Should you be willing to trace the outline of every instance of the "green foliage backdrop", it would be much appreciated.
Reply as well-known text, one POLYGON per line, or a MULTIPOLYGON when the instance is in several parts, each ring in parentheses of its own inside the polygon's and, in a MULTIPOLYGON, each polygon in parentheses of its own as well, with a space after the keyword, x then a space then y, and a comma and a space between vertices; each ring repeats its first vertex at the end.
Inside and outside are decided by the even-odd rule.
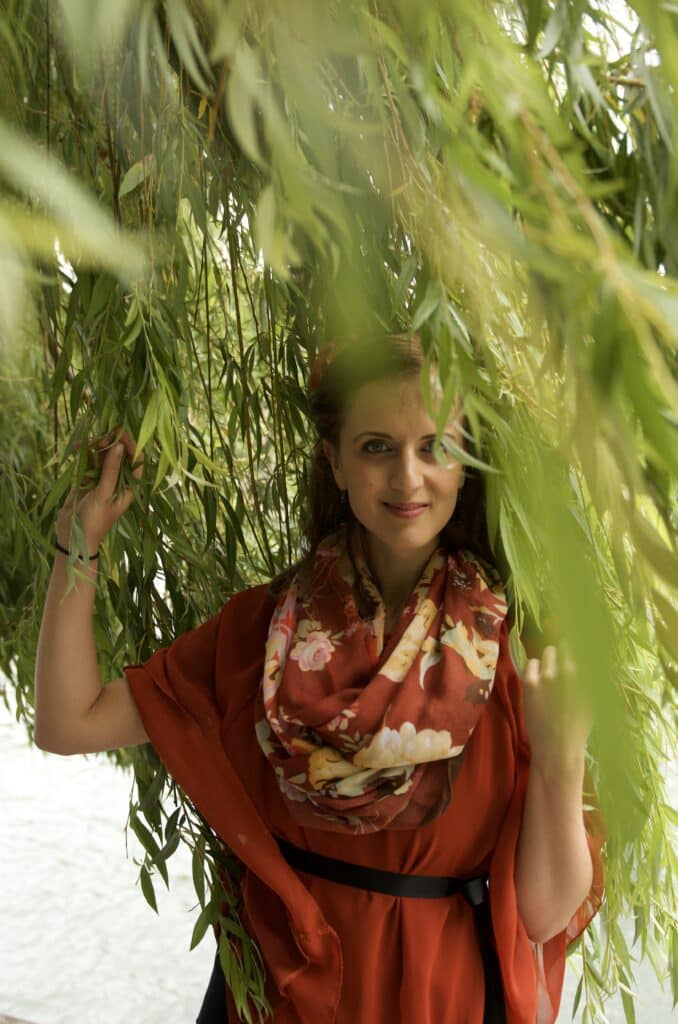
MULTIPOLYGON (((272 577, 299 556, 312 442, 305 415, 309 363, 319 346, 336 332, 417 329, 440 362, 445 394, 439 424, 462 387, 473 432, 487 456, 488 526, 517 617, 511 644, 519 663, 521 628, 551 612, 570 641, 579 682, 596 703, 589 764, 608 827, 605 905, 576 950, 584 972, 575 1002, 585 1021, 604 1020, 605 993, 619 989, 628 1021, 634 1021, 633 962, 647 956, 678 992, 674 847, 664 777, 674 742, 678 647, 676 532, 676 448, 678 9, 672 2, 581 0, 334 0, 126 0, 113 5, 96 0, 5 0, 0 8, 0 430, 0 665, 15 693, 19 719, 32 736, 32 677, 39 620, 50 567, 54 513, 85 468, 74 443, 122 425, 146 452, 146 469, 136 504, 104 543, 94 625, 104 680, 214 613, 231 593, 272 577), (629 951, 618 922, 630 913, 635 919, 634 947, 629 951)), ((148 747, 106 755, 136 772, 129 822, 146 850, 139 883, 152 907, 157 874, 169 885, 167 861, 182 840, 193 850, 194 882, 200 905, 193 942, 217 927, 222 961, 246 1020, 265 1010, 260 959, 237 917, 237 866, 148 747)))

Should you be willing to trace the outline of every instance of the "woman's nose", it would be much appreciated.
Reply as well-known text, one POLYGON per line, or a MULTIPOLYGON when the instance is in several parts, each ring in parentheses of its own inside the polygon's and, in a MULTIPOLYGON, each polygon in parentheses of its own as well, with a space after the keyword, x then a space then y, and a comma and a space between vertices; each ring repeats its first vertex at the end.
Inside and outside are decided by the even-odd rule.
POLYGON ((394 486, 400 485, 403 490, 407 488, 412 489, 421 480, 422 474, 422 466, 416 452, 409 452, 403 451, 397 455, 392 466, 392 470, 390 480, 394 486))

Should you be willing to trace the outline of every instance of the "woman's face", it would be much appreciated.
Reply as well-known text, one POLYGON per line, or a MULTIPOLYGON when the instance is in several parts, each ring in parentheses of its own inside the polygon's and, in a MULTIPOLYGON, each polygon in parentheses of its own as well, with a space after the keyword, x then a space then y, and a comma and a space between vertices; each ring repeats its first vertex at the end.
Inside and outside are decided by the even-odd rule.
MULTIPOLYGON (((338 452, 328 441, 323 441, 323 447, 332 467, 335 479, 340 489, 347 489, 350 506, 356 518, 376 540, 388 548, 403 552, 424 548, 437 538, 453 513, 464 474, 464 467, 450 455, 446 456, 448 465, 439 465, 432 452, 436 426, 426 411, 418 376, 403 376, 387 380, 371 382, 358 389, 349 406, 339 440, 338 452), (426 508, 419 514, 408 519, 394 514, 387 504, 422 503, 426 508)), ((461 424, 461 402, 457 402, 444 429, 460 448, 464 446, 461 424)))

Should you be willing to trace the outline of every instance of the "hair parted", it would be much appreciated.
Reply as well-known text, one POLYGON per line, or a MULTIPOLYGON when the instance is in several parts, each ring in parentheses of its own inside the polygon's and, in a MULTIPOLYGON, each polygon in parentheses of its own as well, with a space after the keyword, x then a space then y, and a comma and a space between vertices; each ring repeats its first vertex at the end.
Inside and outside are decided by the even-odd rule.
MULTIPOLYGON (((336 483, 331 466, 322 447, 322 440, 330 441, 337 449, 347 409, 358 388, 372 381, 408 376, 421 377, 426 357, 420 336, 415 332, 408 334, 382 334, 369 337, 346 336, 332 340, 321 349, 313 365, 307 398, 310 418, 317 435, 310 462, 307 480, 307 516, 302 526, 302 535, 308 552, 300 559, 269 582, 269 594, 277 597, 298 571, 308 580, 314 563, 316 546, 345 521, 354 517, 349 505, 336 483)), ((484 478, 474 467, 466 465, 464 481, 453 514, 441 532, 442 545, 449 551, 463 546, 492 566, 496 564, 487 533, 484 478)), ((357 582, 355 598, 358 611, 364 619, 375 613, 374 602, 357 582)), ((482 459, 482 454, 476 451, 465 415, 462 419, 466 450, 482 459)))

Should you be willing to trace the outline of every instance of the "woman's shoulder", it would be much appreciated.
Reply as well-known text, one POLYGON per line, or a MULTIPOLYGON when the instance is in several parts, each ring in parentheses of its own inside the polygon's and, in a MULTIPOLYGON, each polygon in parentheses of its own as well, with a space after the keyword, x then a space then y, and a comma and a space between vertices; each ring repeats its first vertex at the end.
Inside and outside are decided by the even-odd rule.
POLYGON ((256 630, 258 622, 264 622, 268 625, 276 603, 276 597, 270 593, 270 583, 267 581, 239 590, 228 597, 218 613, 222 623, 239 623, 249 629, 256 630))
POLYGON ((275 604, 276 597, 271 593, 271 581, 265 581, 234 592, 228 597, 224 605, 225 608, 233 603, 252 605, 272 603, 275 604))

